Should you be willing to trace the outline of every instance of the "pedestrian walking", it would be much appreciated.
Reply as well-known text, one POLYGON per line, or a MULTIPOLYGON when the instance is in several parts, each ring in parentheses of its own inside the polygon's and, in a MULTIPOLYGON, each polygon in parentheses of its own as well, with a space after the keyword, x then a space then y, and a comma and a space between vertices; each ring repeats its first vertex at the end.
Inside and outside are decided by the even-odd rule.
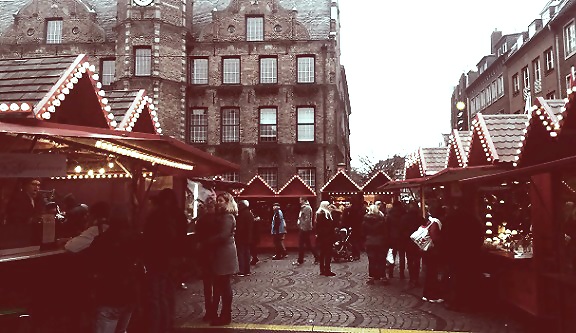
POLYGON ((387 230, 384 218, 376 205, 370 205, 367 213, 364 217, 362 226, 365 233, 365 246, 368 259, 368 271, 369 279, 366 284, 372 284, 382 279, 385 283, 389 283, 385 273, 386 257, 387 250, 386 245, 387 230))
POLYGON ((271 232, 273 239, 275 247, 275 255, 271 258, 274 260, 278 260, 286 258, 287 254, 286 249, 284 245, 284 241, 286 233, 286 223, 279 203, 273 203, 273 212, 271 232))
POLYGON ((213 258, 211 267, 214 275, 214 292, 212 305, 216 312, 215 317, 211 320, 210 325, 215 326, 227 325, 231 323, 231 315, 233 295, 230 278, 233 274, 237 273, 239 268, 236 248, 234 240, 234 233, 236 226, 236 222, 235 217, 238 213, 238 207, 232 196, 229 193, 225 192, 218 195, 216 199, 215 234, 212 238, 206 240, 206 244, 211 250, 213 254, 213 258), (222 303, 220 314, 217 315, 220 303, 222 303))
POLYGON ((364 237, 361 226, 363 218, 366 213, 366 207, 363 206, 363 202, 361 198, 357 197, 351 200, 351 205, 344 210, 342 217, 342 226, 347 228, 351 228, 350 240, 352 247, 352 254, 353 260, 359 260, 361 251, 363 246, 362 245, 364 237))
POLYGON ((388 213, 386 218, 389 226, 389 247, 392 251, 393 262, 387 264, 387 271, 389 278, 393 278, 393 274, 396 260, 398 257, 400 279, 405 279, 405 273, 406 259, 404 250, 399 246, 400 238, 400 233, 402 218, 405 213, 404 207, 401 201, 395 200, 392 205, 392 207, 388 213))
POLYGON ((317 242, 319 250, 319 255, 320 275, 329 276, 335 276, 336 274, 331 271, 332 247, 335 237, 335 225, 328 208, 330 202, 326 201, 322 201, 316 213, 316 228, 317 242))
POLYGON ((423 295, 422 299, 425 301, 434 302, 443 302, 441 286, 439 279, 439 273, 441 258, 441 253, 439 249, 440 245, 442 224, 440 220, 433 216, 442 216, 438 207, 429 212, 425 227, 427 228, 433 245, 423 253, 423 258, 425 266, 425 274, 423 291, 423 295))
POLYGON ((422 225, 426 224, 426 221, 423 217, 418 205, 414 200, 408 204, 407 212, 404 215, 400 224, 399 237, 399 246, 406 254, 408 274, 409 274, 409 288, 414 288, 420 286, 419 279, 422 253, 419 248, 409 237, 422 225))
POLYGON ((197 256, 198 264, 203 284, 204 303, 205 313, 203 321, 209 322, 213 320, 217 317, 216 310, 213 305, 213 301, 214 275, 211 266, 214 259, 213 252, 206 242, 216 234, 215 223, 215 199, 212 197, 208 197, 203 204, 198 205, 199 210, 198 217, 196 221, 195 234, 197 241, 197 256))
POLYGON ((252 241, 250 245, 250 254, 251 258, 250 265, 255 265, 259 262, 258 253, 258 247, 260 242, 261 234, 261 227, 260 229, 262 219, 258 216, 254 216, 254 222, 252 230, 252 241))
POLYGON ((252 242, 254 222, 254 217, 249 208, 249 204, 248 200, 242 200, 238 202, 238 215, 236 223, 235 241, 237 250, 239 269, 238 276, 245 276, 250 275, 250 246, 252 242))
POLYGON ((295 264, 304 264, 304 259, 305 251, 308 250, 312 253, 316 262, 318 262, 318 254, 316 250, 312 245, 311 238, 313 234, 313 211, 307 199, 302 197, 299 200, 301 207, 297 223, 299 230, 299 251, 298 258, 295 264))

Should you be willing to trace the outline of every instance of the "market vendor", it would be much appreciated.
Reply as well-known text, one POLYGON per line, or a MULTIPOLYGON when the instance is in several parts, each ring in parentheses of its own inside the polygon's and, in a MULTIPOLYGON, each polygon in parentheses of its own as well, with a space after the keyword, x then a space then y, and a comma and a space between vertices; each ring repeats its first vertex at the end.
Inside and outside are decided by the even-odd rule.
POLYGON ((6 208, 6 224, 27 224, 41 221, 41 215, 45 206, 44 198, 39 193, 41 182, 39 178, 26 178, 21 181, 19 190, 11 197, 6 208))

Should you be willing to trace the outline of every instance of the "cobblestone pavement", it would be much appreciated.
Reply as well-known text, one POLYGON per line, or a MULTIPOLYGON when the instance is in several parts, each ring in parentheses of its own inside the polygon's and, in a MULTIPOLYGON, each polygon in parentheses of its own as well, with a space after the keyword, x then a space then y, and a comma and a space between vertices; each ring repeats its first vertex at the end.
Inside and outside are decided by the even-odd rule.
MULTIPOLYGON (((233 277, 233 324, 228 330, 221 327, 210 332, 237 331, 278 331, 307 332, 314 331, 327 332, 342 331, 341 327, 348 328, 355 327, 357 332, 397 332, 401 330, 441 331, 458 332, 526 332, 520 323, 509 315, 485 309, 471 313, 465 313, 450 311, 440 304, 421 301, 422 288, 407 289, 407 281, 397 279, 397 272, 389 285, 367 285, 367 260, 364 255, 360 261, 332 264, 332 269, 337 275, 333 277, 319 276, 319 267, 308 260, 301 266, 292 265, 296 255, 293 253, 283 260, 271 260, 269 256, 261 256, 261 262, 254 267, 251 275, 244 277, 233 277)), ((203 314, 203 297, 201 280, 188 281, 188 290, 180 290, 177 297, 177 326, 182 328, 182 332, 208 332, 209 327, 201 321, 203 314)))

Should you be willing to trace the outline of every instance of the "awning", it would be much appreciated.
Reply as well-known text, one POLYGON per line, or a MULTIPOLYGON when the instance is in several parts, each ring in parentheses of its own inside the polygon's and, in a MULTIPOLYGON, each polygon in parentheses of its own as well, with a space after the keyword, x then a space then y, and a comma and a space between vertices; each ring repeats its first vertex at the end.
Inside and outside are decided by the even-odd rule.
POLYGON ((485 182, 517 179, 523 177, 528 177, 535 174, 549 172, 558 171, 563 169, 572 168, 576 165, 576 155, 549 162, 534 165, 496 173, 488 175, 481 175, 460 180, 461 183, 470 183, 485 182))
POLYGON ((167 174, 193 177, 214 175, 239 169, 238 165, 212 155, 172 138, 151 134, 116 131, 114 130, 71 125, 51 123, 35 119, 3 119, 0 123, 0 133, 6 133, 30 135, 39 135, 68 144, 79 145, 91 150, 102 151, 112 154, 122 155, 131 158, 138 159, 157 165, 159 171, 167 174))
POLYGON ((315 192, 297 175, 293 176, 278 192, 277 196, 287 198, 310 197, 316 197, 315 192))

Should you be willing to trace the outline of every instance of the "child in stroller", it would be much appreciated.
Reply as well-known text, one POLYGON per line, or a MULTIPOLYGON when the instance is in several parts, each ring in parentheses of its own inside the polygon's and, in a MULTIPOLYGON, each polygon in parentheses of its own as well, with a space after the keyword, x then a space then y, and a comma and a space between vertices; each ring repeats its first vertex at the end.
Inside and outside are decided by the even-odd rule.
POLYGON ((350 241, 350 237, 352 232, 352 227, 343 227, 341 228, 336 228, 336 239, 333 245, 333 262, 349 262, 353 261, 352 250, 352 245, 350 241))

